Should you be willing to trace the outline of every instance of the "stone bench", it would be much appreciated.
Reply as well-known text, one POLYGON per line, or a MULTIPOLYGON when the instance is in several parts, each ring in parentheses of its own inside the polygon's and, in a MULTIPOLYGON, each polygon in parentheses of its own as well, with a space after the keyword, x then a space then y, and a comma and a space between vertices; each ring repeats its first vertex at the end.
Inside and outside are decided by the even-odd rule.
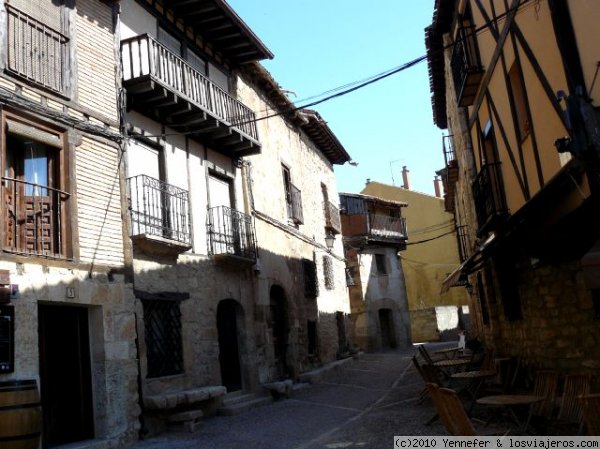
POLYGON ((262 384, 263 387, 269 391, 274 399, 278 399, 283 397, 288 398, 291 396, 293 388, 293 381, 288 379, 288 380, 272 382, 270 383, 262 384))
POLYGON ((167 410, 190 406, 207 400, 220 398, 226 394, 226 387, 222 386, 206 386, 204 387, 194 388, 180 391, 154 395, 148 396, 144 399, 144 404, 147 410, 167 410))
POLYGON ((204 387, 194 388, 173 392, 152 395, 145 397, 144 402, 145 409, 150 412, 154 419, 164 423, 166 421, 173 430, 186 430, 190 432, 195 432, 200 426, 200 421, 203 416, 212 415, 216 409, 220 398, 226 394, 226 387, 222 386, 206 386, 204 387))

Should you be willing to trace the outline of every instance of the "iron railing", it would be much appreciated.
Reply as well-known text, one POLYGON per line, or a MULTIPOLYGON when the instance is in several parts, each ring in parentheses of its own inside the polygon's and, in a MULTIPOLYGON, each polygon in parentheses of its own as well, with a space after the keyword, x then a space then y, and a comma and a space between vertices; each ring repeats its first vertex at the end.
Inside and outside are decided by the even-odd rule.
POLYGON ((407 238, 406 221, 405 217, 394 217, 387 215, 370 213, 368 214, 369 220, 369 232, 371 236, 389 238, 407 238))
POLYGON ((225 206, 219 206, 208 209, 208 225, 209 254, 214 255, 231 255, 243 258, 251 261, 255 261, 257 255, 254 226, 252 217, 248 215, 225 206))
POLYGON ((334 233, 340 234, 341 230, 341 224, 340 215, 338 207, 329 201, 324 202, 325 223, 325 227, 334 233))
POLYGON ((494 217, 508 213, 504 196, 500 161, 483 165, 481 169, 473 183, 474 202, 480 230, 494 217))
POLYGON ((189 63, 149 36, 146 34, 123 40, 121 44, 123 69, 123 80, 126 81, 148 76, 174 91, 181 96, 212 114, 217 118, 231 125, 255 140, 259 140, 254 112, 242 103, 231 96, 204 75, 192 67, 189 63))
POLYGON ((460 261, 461 263, 467 260, 471 256, 470 249, 468 230, 468 225, 460 225, 456 227, 457 233, 457 239, 459 254, 460 261))
POLYGON ((453 136, 451 135, 444 135, 443 138, 443 150, 445 161, 445 165, 447 168, 456 161, 456 156, 454 151, 453 142, 452 140, 453 136))
POLYGON ((58 257, 65 256, 64 239, 62 232, 62 222, 63 208, 70 197, 69 193, 47 186, 2 176, 2 187, 4 202, 5 227, 4 232, 4 247, 7 251, 25 254, 52 257, 58 257))
POLYGON ((61 94, 66 94, 66 71, 69 66, 69 38, 51 27, 6 3, 7 19, 7 52, 8 70, 40 86, 61 94))
POLYGON ((181 312, 178 301, 162 300, 142 300, 144 316, 147 368, 147 378, 155 378, 183 373, 183 358, 181 312))
POLYGON ((303 216, 302 200, 301 191, 297 187, 290 183, 290 190, 288 198, 286 199, 287 207, 288 217, 296 223, 301 225, 304 221, 303 216))
POLYGON ((157 236, 189 245, 191 241, 191 237, 189 213, 189 196, 187 191, 146 175, 138 175, 128 179, 129 195, 129 209, 131 214, 132 230, 132 235, 140 235, 144 234, 157 236))
POLYGON ((458 31, 456 40, 454 43, 453 53, 451 59, 451 68, 458 102, 460 106, 469 106, 472 102, 483 70, 478 49, 474 25, 463 26, 458 31))

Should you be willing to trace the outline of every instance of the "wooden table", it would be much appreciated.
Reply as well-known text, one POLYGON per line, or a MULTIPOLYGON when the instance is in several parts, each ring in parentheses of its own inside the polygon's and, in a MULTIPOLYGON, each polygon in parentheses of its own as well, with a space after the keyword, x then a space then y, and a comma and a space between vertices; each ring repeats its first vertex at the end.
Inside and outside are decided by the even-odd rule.
POLYGON ((466 413, 470 414, 475 404, 479 390, 486 379, 496 376, 497 374, 495 370, 476 370, 474 371, 467 371, 455 373, 451 375, 451 379, 455 379, 463 381, 469 381, 469 384, 461 390, 467 392, 471 397, 471 402, 466 413))
POLYGON ((504 395, 499 395, 487 396, 477 399, 476 402, 481 405, 492 407, 503 407, 509 410, 515 422, 523 432, 527 431, 531 417, 531 406, 536 403, 543 401, 544 397, 535 395, 517 394, 506 394, 504 395), (525 424, 522 423, 514 412, 513 407, 516 406, 529 406, 529 410, 525 424))
POLYGON ((439 354, 444 356, 447 358, 449 358, 462 349, 463 348, 457 347, 452 347, 450 348, 440 349, 433 352, 435 354, 439 354))
POLYGON ((439 368, 451 368, 468 365, 471 362, 470 359, 461 358, 459 359, 449 359, 438 361, 433 363, 433 365, 439 368))

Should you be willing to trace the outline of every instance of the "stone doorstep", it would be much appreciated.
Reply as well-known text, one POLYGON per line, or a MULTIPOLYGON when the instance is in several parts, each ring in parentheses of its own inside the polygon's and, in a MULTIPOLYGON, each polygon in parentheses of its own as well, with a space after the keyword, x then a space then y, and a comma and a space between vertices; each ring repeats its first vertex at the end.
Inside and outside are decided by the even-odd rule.
POLYGON ((319 381, 329 372, 341 369, 347 364, 351 362, 356 358, 356 359, 360 358, 361 352, 351 357, 334 361, 314 370, 308 371, 303 373, 299 375, 299 381, 301 382, 313 384, 319 381))

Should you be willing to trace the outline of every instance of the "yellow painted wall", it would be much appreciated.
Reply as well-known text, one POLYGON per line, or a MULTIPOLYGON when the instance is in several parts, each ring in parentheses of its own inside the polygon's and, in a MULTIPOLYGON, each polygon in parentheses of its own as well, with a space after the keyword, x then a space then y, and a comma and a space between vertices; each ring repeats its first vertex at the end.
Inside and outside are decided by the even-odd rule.
POLYGON ((370 182, 361 193, 389 200, 408 202, 408 207, 402 208, 402 215, 406 217, 408 230, 408 246, 401 254, 402 266, 405 278, 409 309, 411 316, 412 337, 414 342, 438 339, 437 332, 429 326, 430 323, 422 322, 420 318, 430 320, 431 316, 419 312, 439 306, 468 305, 468 295, 463 287, 452 288, 445 294, 440 294, 441 285, 446 276, 460 265, 456 236, 452 214, 445 211, 443 199, 433 196, 377 182, 370 182), (411 243, 432 238, 450 232, 451 233, 443 237, 425 243, 413 245, 411 243))

